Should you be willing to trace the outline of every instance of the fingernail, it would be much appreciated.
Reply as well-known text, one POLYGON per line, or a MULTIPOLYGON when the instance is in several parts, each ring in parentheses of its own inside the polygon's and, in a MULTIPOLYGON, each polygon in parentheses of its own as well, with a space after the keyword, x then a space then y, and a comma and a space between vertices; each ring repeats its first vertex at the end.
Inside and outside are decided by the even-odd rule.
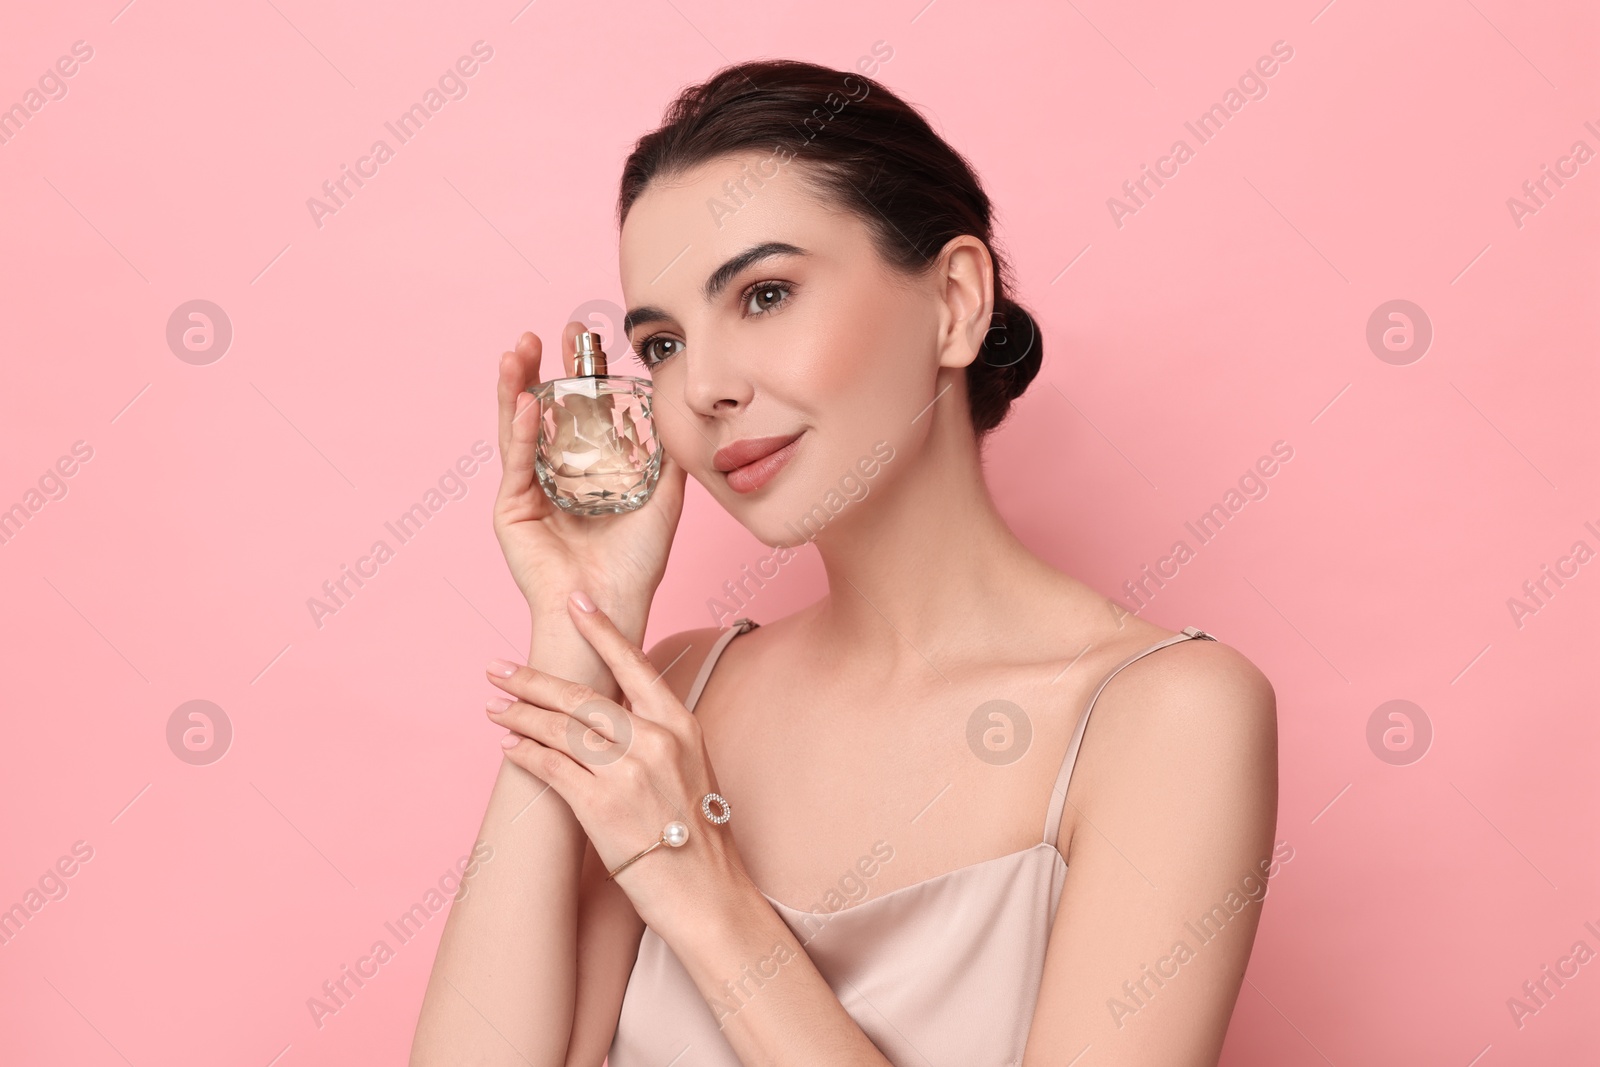
POLYGON ((592 613, 596 610, 596 606, 584 592, 580 590, 571 592, 570 598, 575 605, 581 610, 587 613, 592 613))
POLYGON ((489 663, 487 669, 489 673, 503 677, 509 677, 513 675, 517 669, 517 665, 508 662, 500 659, 495 659, 489 663))
POLYGON ((486 704, 487 710, 492 713, 501 713, 510 708, 515 701, 501 697, 495 697, 489 699, 486 704))
POLYGON ((502 747, 508 749, 514 747, 520 739, 519 735, 515 734, 508 734, 502 739, 501 743, 502 747))

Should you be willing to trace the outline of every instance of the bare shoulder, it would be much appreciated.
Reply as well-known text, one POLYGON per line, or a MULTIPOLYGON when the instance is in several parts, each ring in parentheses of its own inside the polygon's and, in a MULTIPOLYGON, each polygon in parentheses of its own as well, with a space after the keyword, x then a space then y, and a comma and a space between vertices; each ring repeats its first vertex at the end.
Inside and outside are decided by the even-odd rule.
POLYGON ((714 627, 703 627, 675 632, 655 642, 647 651, 647 655, 675 696, 681 701, 686 700, 690 688, 713 645, 725 629, 714 627))
POLYGON ((1134 805, 1170 831, 1181 833, 1220 820, 1240 830, 1270 826, 1276 811, 1277 775, 1276 695, 1268 678, 1242 653, 1220 640, 1191 639, 1160 648, 1131 662, 1107 682, 1095 705, 1069 789, 1069 800, 1096 822, 1102 813, 1134 805))
MULTIPOLYGON (((1275 695, 1265 675, 1239 651, 1220 641, 1188 639, 1161 646, 1133 660, 1106 681, 1088 720, 1071 781, 1057 846, 1068 860, 1065 884, 1049 940, 1039 1002, 1027 1043, 1027 1062, 1063 1061, 1087 1044, 1116 1049, 1116 1063, 1216 1064, 1250 956, 1270 878, 1276 871, 1277 759, 1275 695), (1187 977, 1168 982, 1178 964, 1187 977)), ((1127 635, 1128 655, 1176 634, 1146 625, 1127 635)))
POLYGON ((1174 728, 1196 730, 1204 735, 1253 733, 1275 725, 1275 693, 1267 677, 1242 653, 1220 640, 1192 639, 1175 643, 1139 658, 1119 672, 1108 684, 1101 700, 1118 709, 1113 718, 1159 724, 1165 729, 1174 728))

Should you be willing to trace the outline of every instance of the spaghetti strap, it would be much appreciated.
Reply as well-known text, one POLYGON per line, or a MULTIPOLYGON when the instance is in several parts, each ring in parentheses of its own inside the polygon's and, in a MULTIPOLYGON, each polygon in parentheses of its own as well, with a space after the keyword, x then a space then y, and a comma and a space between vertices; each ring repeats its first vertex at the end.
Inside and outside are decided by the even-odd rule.
POLYGON ((685 701, 685 707, 692 712, 701 694, 718 659, 729 642, 735 637, 761 625, 746 616, 733 621, 730 627, 717 637, 708 655, 702 664, 685 701))
POLYGON ((1196 627, 1188 626, 1177 634, 1129 656, 1107 674, 1091 696, 1085 709, 1080 717, 1059 771, 1052 795, 1046 821, 1043 843, 1054 846, 1058 836, 1069 783, 1090 715, 1100 693, 1111 679, 1125 667, 1144 656, 1161 648, 1186 640, 1195 639, 1216 641, 1215 637, 1196 627))

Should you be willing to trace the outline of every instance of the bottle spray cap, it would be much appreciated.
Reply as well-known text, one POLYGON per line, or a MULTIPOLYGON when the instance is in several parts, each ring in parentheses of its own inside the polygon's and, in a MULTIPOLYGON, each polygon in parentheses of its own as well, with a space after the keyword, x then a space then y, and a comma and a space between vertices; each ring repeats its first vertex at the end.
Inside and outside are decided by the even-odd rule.
POLYGON ((592 331, 586 331, 577 335, 574 368, 574 376, 592 376, 605 375, 607 371, 606 355, 603 350, 600 336, 592 331))

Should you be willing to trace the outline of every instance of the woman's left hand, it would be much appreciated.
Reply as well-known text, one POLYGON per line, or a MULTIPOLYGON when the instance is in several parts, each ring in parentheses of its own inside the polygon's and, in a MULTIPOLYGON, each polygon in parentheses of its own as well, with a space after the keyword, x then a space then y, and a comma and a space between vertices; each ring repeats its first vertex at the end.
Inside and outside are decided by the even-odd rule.
MULTIPOLYGON (((666 842, 616 873, 615 881, 626 891, 640 917, 652 925, 670 918, 680 908, 703 908, 709 890, 747 880, 726 826, 709 822, 700 804, 706 794, 719 792, 698 722, 673 693, 642 649, 628 641, 603 611, 582 609, 579 592, 567 599, 577 630, 606 663, 628 703, 626 708, 583 685, 525 666, 509 673, 490 665, 487 677, 513 700, 496 698, 489 701, 488 718, 512 731, 503 741, 507 758, 552 787, 570 806, 609 872, 661 838, 666 825, 677 820, 688 828, 688 841, 678 848, 666 842)), ((711 800, 712 815, 721 815, 723 807, 711 800)))

